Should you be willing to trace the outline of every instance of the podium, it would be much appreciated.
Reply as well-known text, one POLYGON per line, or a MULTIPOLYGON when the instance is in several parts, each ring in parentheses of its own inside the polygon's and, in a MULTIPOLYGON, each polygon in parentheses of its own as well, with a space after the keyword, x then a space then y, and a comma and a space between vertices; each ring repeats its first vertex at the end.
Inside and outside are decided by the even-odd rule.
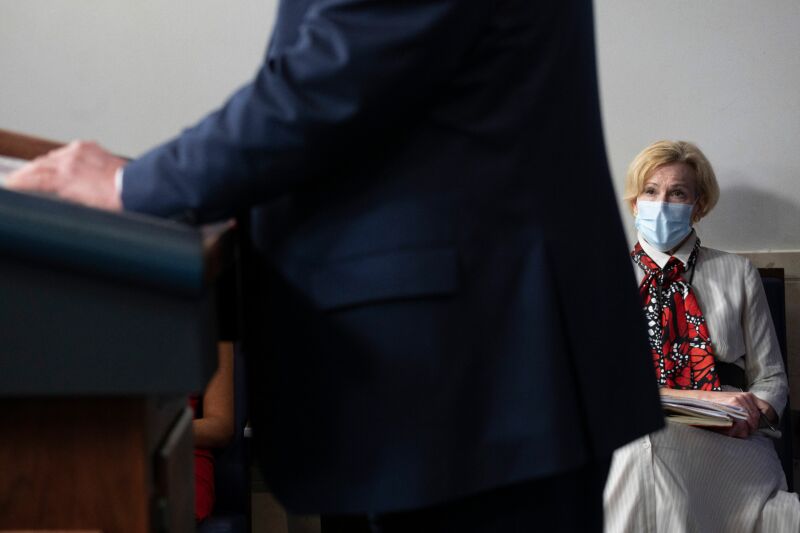
MULTIPOLYGON (((0 189, 0 530, 84 530, 116 532, 194 531, 194 500, 191 410, 187 407, 187 394, 202 391, 215 369, 221 284, 231 287, 234 250, 232 223, 199 229, 176 222, 140 215, 108 213, 44 197, 0 189)), ((54 148, 58 144, 0 130, 0 156, 29 159, 54 148)), ((230 309, 225 318, 236 317, 236 310, 230 309)))

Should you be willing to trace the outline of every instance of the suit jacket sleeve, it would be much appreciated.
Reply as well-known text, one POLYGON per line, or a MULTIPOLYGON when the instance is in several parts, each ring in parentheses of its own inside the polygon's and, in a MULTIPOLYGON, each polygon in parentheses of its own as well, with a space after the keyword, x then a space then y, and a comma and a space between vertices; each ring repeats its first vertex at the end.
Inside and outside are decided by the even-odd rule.
POLYGON ((431 88, 449 77, 478 33, 492 3, 473 0, 312 0, 294 25, 284 13, 298 6, 281 5, 275 32, 293 35, 293 39, 278 43, 275 38, 254 80, 234 94, 222 107, 173 140, 146 153, 125 168, 122 202, 126 209, 164 216, 192 210, 200 220, 218 219, 291 190, 332 163, 357 156, 359 138, 374 136, 379 128, 395 128, 415 107, 424 106, 424 98, 431 88))

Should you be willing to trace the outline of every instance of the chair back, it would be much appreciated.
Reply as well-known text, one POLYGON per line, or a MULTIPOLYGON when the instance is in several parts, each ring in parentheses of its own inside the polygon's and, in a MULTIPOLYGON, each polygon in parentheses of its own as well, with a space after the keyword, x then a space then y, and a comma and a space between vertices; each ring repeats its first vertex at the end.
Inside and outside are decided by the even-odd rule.
MULTIPOLYGON (((784 268, 761 268, 759 270, 779 343, 784 366, 788 376, 786 330, 785 292, 784 268)), ((783 414, 780 428, 782 437, 773 441, 785 473, 789 490, 793 492, 793 469, 792 436, 790 403, 788 399, 783 414)))

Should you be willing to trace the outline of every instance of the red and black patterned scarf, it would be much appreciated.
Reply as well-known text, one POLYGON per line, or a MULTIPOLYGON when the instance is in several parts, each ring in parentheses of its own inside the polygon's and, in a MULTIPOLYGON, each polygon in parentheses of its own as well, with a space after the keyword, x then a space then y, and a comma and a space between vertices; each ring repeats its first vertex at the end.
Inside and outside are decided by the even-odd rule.
POLYGON ((693 269, 697 259, 700 243, 698 238, 686 265, 673 256, 662 269, 649 257, 638 242, 631 254, 634 261, 645 273, 639 288, 647 323, 650 346, 659 386, 678 389, 720 390, 720 381, 716 372, 712 344, 709 338, 704 317, 689 282, 681 274, 693 269))

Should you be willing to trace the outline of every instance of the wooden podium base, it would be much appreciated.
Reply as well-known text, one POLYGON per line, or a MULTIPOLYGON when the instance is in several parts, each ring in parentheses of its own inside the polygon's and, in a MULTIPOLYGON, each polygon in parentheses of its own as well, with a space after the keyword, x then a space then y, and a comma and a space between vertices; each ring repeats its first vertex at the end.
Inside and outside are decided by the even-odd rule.
POLYGON ((55 398, 0 398, 0 530, 95 530, 109 532, 194 531, 194 503, 191 413, 184 398, 161 401, 147 397, 124 398, 55 398))

